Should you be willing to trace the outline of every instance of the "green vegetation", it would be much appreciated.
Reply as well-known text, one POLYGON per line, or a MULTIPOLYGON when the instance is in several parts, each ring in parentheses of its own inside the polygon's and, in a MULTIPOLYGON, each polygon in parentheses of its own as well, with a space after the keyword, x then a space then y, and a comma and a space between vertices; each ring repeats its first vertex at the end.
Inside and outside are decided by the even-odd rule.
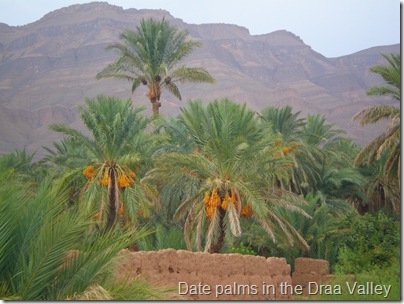
POLYGON ((350 231, 346 233, 339 252, 338 261, 335 267, 335 271, 343 273, 356 273, 370 270, 375 266, 383 268, 389 266, 399 259, 400 255, 400 223, 395 219, 387 216, 381 211, 375 214, 366 214, 362 217, 350 218, 350 231))
POLYGON ((241 243, 238 247, 231 247, 230 252, 231 253, 237 253, 247 255, 256 255, 255 251, 252 249, 251 245, 245 246, 245 245, 241 243))
MULTIPOLYGON (((400 108, 382 105, 365 109, 354 116, 364 125, 385 118, 390 120, 384 133, 362 149, 317 113, 303 117, 290 106, 278 107, 268 106, 259 113, 225 98, 205 104, 200 101, 189 101, 177 117, 143 116, 143 108, 133 108, 132 101, 101 95, 87 100, 79 112, 85 128, 82 132, 63 124, 54 124, 49 127, 65 137, 46 148, 47 156, 38 162, 24 150, 0 157, 0 298, 14 300, 44 300, 153 299, 164 298, 164 292, 139 280, 121 281, 115 277, 113 271, 123 248, 154 250, 170 248, 223 253, 236 253, 285 257, 292 266, 295 258, 302 256, 329 260, 336 275, 336 283, 348 274, 354 274, 359 282, 370 280, 393 285, 390 299, 399 299, 400 224, 398 217, 400 210, 400 108)), ((132 81, 132 92, 142 84, 147 85, 154 114, 159 112, 161 88, 165 88, 181 100, 177 82, 213 82, 213 78, 202 68, 177 67, 178 62, 200 44, 186 38, 187 33, 170 26, 165 20, 158 21, 142 20, 136 31, 126 30, 120 37, 122 41, 108 47, 120 51, 119 58, 96 77, 118 77, 132 81)), ((384 55, 390 65, 374 67, 372 71, 381 75, 388 84, 369 89, 369 94, 388 95, 400 100, 400 56, 384 55)), ((352 299, 326 296, 320 299, 352 299)))
MULTIPOLYGON (((1 229, 0 242, 0 295, 1 299, 18 300, 54 300, 77 299, 91 297, 88 293, 103 290, 105 295, 100 295, 95 299, 105 299, 106 295, 113 295, 117 288, 117 281, 111 280, 117 253, 130 244, 151 232, 145 229, 110 230, 106 232, 95 232, 91 230, 93 223, 91 219, 85 216, 76 209, 66 207, 68 192, 59 190, 53 186, 50 177, 41 182, 35 190, 30 186, 18 181, 13 173, 0 175, 0 225, 1 229), (13 183, 5 182, 13 179, 13 183)), ((127 285, 126 295, 132 299, 142 299, 161 296, 162 292, 154 289, 144 282, 137 281, 129 284, 122 282, 123 286, 127 285), (137 292, 140 286, 144 294, 137 292)), ((120 297, 111 297, 115 299, 123 299, 120 297)))
POLYGON ((401 264, 399 260, 396 260, 391 266, 385 267, 374 267, 370 270, 361 272, 352 276, 348 276, 337 272, 334 279, 329 284, 333 286, 337 285, 341 285, 341 294, 305 295, 307 296, 299 295, 292 296, 293 300, 318 301, 393 301, 397 301, 401 300, 400 275, 400 268, 401 264), (391 285, 391 288, 387 297, 383 294, 359 294, 355 292, 351 294, 346 284, 350 283, 350 289, 354 281, 358 284, 362 284, 366 285, 369 281, 374 284, 387 285, 385 286, 391 285))

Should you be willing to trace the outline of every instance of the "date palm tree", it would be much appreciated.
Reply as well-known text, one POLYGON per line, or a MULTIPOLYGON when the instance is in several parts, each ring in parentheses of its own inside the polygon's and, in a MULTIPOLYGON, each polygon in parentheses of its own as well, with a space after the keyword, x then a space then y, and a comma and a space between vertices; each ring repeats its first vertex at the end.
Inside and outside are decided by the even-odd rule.
POLYGON ((202 250, 203 240, 205 251, 220 252, 225 242, 225 236, 241 236, 240 218, 244 217, 258 222, 272 238, 276 239, 274 231, 278 227, 291 243, 295 241, 308 246, 292 226, 279 215, 278 209, 287 208, 307 215, 297 204, 305 202, 291 193, 277 188, 274 184, 274 179, 286 174, 286 168, 291 165, 287 156, 276 157, 276 153, 280 153, 281 147, 274 145, 279 136, 269 132, 259 124, 255 114, 244 105, 239 105, 226 99, 214 101, 205 108, 201 102, 190 102, 187 108, 182 109, 181 120, 194 146, 193 152, 164 152, 155 156, 155 168, 149 173, 150 177, 166 184, 166 192, 179 198, 180 203, 174 215, 176 221, 185 218, 184 233, 188 250, 202 250), (191 236, 194 240, 194 247, 191 243, 191 236))
MULTIPOLYGON (((357 113, 352 120, 359 120, 361 125, 373 124, 381 120, 386 119, 390 120, 384 132, 364 147, 355 159, 355 164, 359 165, 366 160, 368 164, 372 164, 386 153, 388 155, 383 167, 383 174, 392 182, 398 183, 398 189, 400 186, 400 159, 401 149, 400 128, 401 124, 400 113, 400 108, 388 105, 376 105, 364 109, 357 113)), ((372 67, 370 70, 375 73, 380 74, 387 84, 374 86, 368 89, 368 95, 378 95, 389 96, 398 101, 401 99, 401 59, 400 55, 391 54, 390 56, 386 54, 381 55, 388 61, 389 65, 380 65, 372 67)))
POLYGON ((109 45, 106 50, 117 50, 119 55, 115 62, 109 65, 96 75, 97 79, 108 77, 126 79, 132 83, 132 93, 142 84, 148 87, 148 91, 147 95, 152 105, 153 114, 158 114, 161 104, 160 99, 162 88, 166 89, 181 101, 182 98, 178 86, 179 83, 190 82, 204 82, 213 83, 214 79, 206 70, 200 67, 188 67, 184 65, 178 66, 179 62, 196 48, 202 46, 199 42, 189 39, 187 30, 180 30, 170 25, 164 18, 159 21, 151 19, 142 20, 136 30, 126 30, 120 34, 120 42, 109 45))
POLYGON ((91 133, 92 137, 87 136, 79 131, 62 124, 54 124, 50 126, 51 130, 64 134, 65 138, 63 142, 54 144, 56 151, 49 150, 48 160, 59 166, 69 166, 63 176, 64 183, 70 183, 81 184, 85 197, 85 210, 92 212, 98 208, 97 221, 106 222, 106 228, 110 230, 121 214, 133 220, 137 217, 138 213, 147 214, 150 204, 148 194, 151 198, 152 191, 151 187, 144 183, 138 176, 142 159, 141 154, 145 155, 148 148, 152 146, 154 140, 143 131, 152 119, 141 116, 142 108, 131 109, 131 99, 125 100, 101 95, 94 99, 86 99, 87 108, 80 107, 80 115, 84 124, 91 133))
POLYGON ((305 119, 299 117, 300 112, 293 113, 291 106, 278 107, 268 106, 262 110, 260 116, 267 124, 272 132, 282 134, 282 140, 276 143, 281 146, 283 154, 287 154, 292 160, 295 166, 288 168, 288 180, 279 180, 279 186, 285 189, 292 191, 297 194, 301 194, 308 191, 317 184, 319 178, 318 173, 315 169, 317 164, 316 161, 316 147, 307 143, 303 139, 303 128, 306 124, 305 119))

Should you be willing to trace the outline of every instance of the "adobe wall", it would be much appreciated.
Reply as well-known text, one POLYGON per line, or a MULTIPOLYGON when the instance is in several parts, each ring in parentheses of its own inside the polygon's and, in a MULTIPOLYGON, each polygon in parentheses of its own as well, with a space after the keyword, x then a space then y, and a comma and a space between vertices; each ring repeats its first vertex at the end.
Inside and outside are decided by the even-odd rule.
POLYGON ((284 258, 254 256, 237 254, 215 254, 168 249, 157 251, 148 251, 130 252, 120 263, 116 273, 118 277, 131 278, 142 277, 155 285, 171 287, 176 289, 172 294, 173 299, 198 300, 288 300, 292 299, 285 288, 282 292, 281 284, 292 286, 292 280, 290 274, 291 269, 284 258))
POLYGON ((320 259, 306 258, 302 257, 295 259, 295 270, 292 275, 292 281, 293 285, 299 285, 303 287, 304 294, 307 294, 308 292, 309 282, 315 282, 319 284, 326 284, 332 279, 333 275, 330 274, 330 265, 328 261, 320 259))

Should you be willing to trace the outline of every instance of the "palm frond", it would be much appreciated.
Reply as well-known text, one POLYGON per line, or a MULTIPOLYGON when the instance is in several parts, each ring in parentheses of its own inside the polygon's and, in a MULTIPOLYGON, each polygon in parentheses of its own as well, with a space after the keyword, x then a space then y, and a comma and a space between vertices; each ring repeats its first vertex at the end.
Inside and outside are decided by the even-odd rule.
POLYGON ((196 68, 183 66, 178 68, 177 68, 171 72, 170 76, 173 81, 175 82, 179 82, 183 83, 185 82, 200 83, 204 82, 209 83, 214 83, 215 81, 213 77, 206 70, 202 68, 196 68))
POLYGON ((209 251, 214 241, 217 239, 220 232, 220 216, 219 211, 216 207, 215 210, 210 221, 208 225, 208 230, 207 230, 205 238, 206 238, 204 251, 207 252, 209 251))
POLYGON ((387 119, 392 118, 398 114, 400 113, 400 109, 390 106, 383 105, 379 105, 375 106, 367 107, 354 115, 353 120, 360 120, 360 124, 363 126, 368 124, 372 124, 377 122, 382 119, 387 119))
POLYGON ((235 237, 239 237, 241 234, 242 233, 240 224, 239 220, 239 216, 235 207, 234 204, 229 204, 227 212, 227 214, 229 222, 230 229, 232 233, 235 237))
POLYGON ((399 100, 401 99, 401 56, 398 54, 389 54, 382 53, 381 55, 388 61, 389 65, 377 65, 370 68, 370 72, 376 73, 382 76, 383 80, 391 86, 381 85, 372 87, 367 91, 368 95, 391 95, 394 99, 399 100))

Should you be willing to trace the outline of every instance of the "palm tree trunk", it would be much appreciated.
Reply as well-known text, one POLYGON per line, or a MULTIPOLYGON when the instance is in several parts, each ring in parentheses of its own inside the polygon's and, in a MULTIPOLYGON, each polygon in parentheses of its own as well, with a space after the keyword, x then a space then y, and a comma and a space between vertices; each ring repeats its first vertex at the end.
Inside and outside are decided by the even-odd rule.
POLYGON ((225 210, 221 208, 219 208, 219 224, 220 234, 218 239, 216 243, 211 245, 210 252, 213 253, 220 253, 221 250, 224 244, 225 230, 224 222, 225 210))
POLYGON ((157 100, 153 101, 151 101, 152 105, 152 106, 153 115, 158 115, 159 113, 159 107, 161 107, 161 103, 157 100))
POLYGON ((161 105, 161 103, 159 102, 161 94, 161 89, 159 83, 156 81, 154 81, 152 85, 149 87, 149 91, 148 95, 151 103, 152 103, 152 107, 153 115, 158 115, 159 113, 159 108, 161 105))
POLYGON ((112 228, 115 223, 117 219, 117 210, 119 207, 119 188, 118 190, 116 171, 114 167, 112 166, 109 170, 109 176, 110 176, 108 184, 108 209, 107 222, 106 229, 108 230, 112 228))

